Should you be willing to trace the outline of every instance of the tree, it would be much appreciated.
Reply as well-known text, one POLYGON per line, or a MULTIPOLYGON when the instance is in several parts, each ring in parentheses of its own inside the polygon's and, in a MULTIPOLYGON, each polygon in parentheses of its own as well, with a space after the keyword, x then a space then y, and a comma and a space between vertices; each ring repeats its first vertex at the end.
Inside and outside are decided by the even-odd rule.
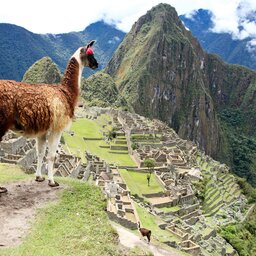
POLYGON ((149 187, 150 183, 151 174, 154 170, 155 164, 155 160, 150 158, 148 158, 144 160, 144 166, 148 168, 148 172, 147 177, 148 185, 149 187))
POLYGON ((110 139, 110 141, 116 138, 117 136, 117 128, 115 127, 113 127, 107 132, 106 137, 108 140, 109 141, 110 139))

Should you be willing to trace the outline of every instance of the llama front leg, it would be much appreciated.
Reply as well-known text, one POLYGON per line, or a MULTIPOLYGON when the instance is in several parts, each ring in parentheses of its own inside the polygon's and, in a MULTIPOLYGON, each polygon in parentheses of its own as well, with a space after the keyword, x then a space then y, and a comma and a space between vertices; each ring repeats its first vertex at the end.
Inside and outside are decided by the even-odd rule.
POLYGON ((36 179, 34 179, 38 182, 41 182, 45 180, 45 179, 42 175, 41 171, 43 162, 43 159, 45 155, 46 147, 46 135, 42 135, 44 136, 37 137, 37 155, 38 157, 37 162, 36 179))
POLYGON ((56 152, 58 145, 60 141, 61 135, 61 133, 55 133, 50 135, 48 139, 48 149, 49 149, 47 157, 48 163, 48 178, 49 182, 48 185, 52 187, 60 186, 59 185, 58 183, 54 181, 53 175, 54 159, 55 161, 56 152))

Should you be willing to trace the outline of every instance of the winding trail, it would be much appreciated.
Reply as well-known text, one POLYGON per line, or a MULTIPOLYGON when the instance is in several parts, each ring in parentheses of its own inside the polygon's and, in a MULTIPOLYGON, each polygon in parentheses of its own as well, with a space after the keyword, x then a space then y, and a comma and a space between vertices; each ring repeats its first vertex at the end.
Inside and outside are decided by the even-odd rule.
POLYGON ((132 248, 136 246, 141 247, 150 251, 155 255, 153 256, 180 256, 181 254, 176 253, 178 252, 171 252, 160 248, 155 246, 156 245, 149 244, 144 240, 140 238, 130 231, 112 222, 111 221, 112 226, 117 230, 119 237, 120 243, 124 246, 130 248, 132 248))

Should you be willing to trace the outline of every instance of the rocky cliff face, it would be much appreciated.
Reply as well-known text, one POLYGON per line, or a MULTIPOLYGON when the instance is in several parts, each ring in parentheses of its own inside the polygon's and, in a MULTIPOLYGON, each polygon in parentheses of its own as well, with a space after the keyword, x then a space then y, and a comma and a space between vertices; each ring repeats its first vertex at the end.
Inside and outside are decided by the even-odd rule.
POLYGON ((244 121, 243 128, 243 132, 251 136, 256 135, 255 127, 256 123, 256 72, 254 71, 238 65, 229 65, 225 63, 220 59, 213 55, 206 55, 206 65, 204 81, 209 85, 210 93, 214 101, 214 105, 219 114, 225 109, 229 108, 236 109, 240 109, 243 113, 243 117, 248 116, 244 121))
POLYGON ((148 12, 136 22, 114 55, 105 71, 112 76, 117 84, 119 89, 137 113, 154 118, 158 118, 166 122, 177 131, 180 136, 194 141, 204 150, 209 154, 216 156, 221 144, 220 131, 212 98, 210 94, 209 84, 205 82, 205 54, 196 39, 184 27, 179 19, 175 9, 166 4, 160 4, 148 12))

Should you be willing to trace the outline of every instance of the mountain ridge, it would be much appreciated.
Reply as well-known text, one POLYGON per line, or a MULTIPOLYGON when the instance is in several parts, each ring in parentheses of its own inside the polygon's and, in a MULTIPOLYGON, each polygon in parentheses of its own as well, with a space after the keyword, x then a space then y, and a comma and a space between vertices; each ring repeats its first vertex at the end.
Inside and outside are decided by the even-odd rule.
POLYGON ((230 33, 217 33, 212 30, 214 26, 213 20, 213 14, 210 10, 200 9, 196 11, 190 16, 182 15, 179 16, 182 21, 183 21, 184 25, 188 28, 199 41, 202 46, 207 52, 219 55, 222 59, 231 64, 236 64, 245 66, 251 69, 256 70, 256 51, 254 54, 250 47, 250 43, 253 38, 249 37, 242 39, 234 39, 230 33))
MULTIPOLYGON (((95 46, 95 54, 99 61, 101 70, 104 67, 123 38, 125 33, 117 29, 113 26, 107 24, 102 21, 98 21, 90 25, 82 31, 78 32, 73 32, 61 34, 36 34, 16 25, 5 23, 0 23, 0 63, 4 63, 1 68, 0 75, 0 79, 11 79, 20 81, 28 68, 36 61, 47 56, 51 58, 59 67, 62 73, 66 67, 68 60, 77 48, 88 43, 91 39, 95 39, 99 42, 95 46), (106 32, 104 34, 94 33, 100 28, 106 32), (118 38, 118 40, 112 39, 114 38, 118 38)), ((83 73, 86 76, 94 73, 92 71, 83 73)))

